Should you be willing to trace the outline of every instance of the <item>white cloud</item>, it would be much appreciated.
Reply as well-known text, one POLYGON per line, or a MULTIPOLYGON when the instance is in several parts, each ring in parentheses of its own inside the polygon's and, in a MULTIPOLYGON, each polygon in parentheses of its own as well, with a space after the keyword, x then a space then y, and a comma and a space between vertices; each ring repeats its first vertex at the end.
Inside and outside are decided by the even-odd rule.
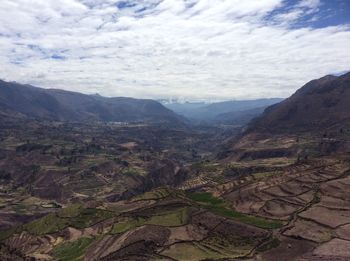
POLYGON ((283 26, 293 26, 294 24, 295 23, 299 21, 299 19, 305 16, 313 15, 312 17, 307 20, 312 21, 316 21, 320 18, 314 14, 319 11, 319 7, 322 5, 320 0, 302 0, 297 3, 297 4, 290 6, 288 11, 283 13, 283 12, 278 14, 274 16, 272 20, 283 26))
POLYGON ((297 5, 297 7, 304 7, 312 9, 314 9, 320 6, 321 5, 321 1, 319 0, 301 0, 297 5))
POLYGON ((276 21, 284 25, 287 25, 294 21, 295 21, 303 15, 303 10, 299 9, 295 9, 288 12, 279 14, 274 17, 275 21, 276 21))
POLYGON ((281 0, 245 0, 144 0, 140 1, 102 0, 3 0, 0 12, 0 78, 47 87, 52 87, 91 93, 98 93, 109 96, 162 97, 186 97, 190 99, 219 99, 288 96, 306 81, 330 73, 349 70, 350 59, 349 54, 350 31, 348 26, 338 26, 313 29, 308 27, 296 29, 289 28, 289 23, 297 21, 304 14, 300 11, 316 10, 322 3, 314 0, 301 1, 288 12, 275 14, 270 18, 274 23, 265 21, 270 13, 286 3, 281 0))

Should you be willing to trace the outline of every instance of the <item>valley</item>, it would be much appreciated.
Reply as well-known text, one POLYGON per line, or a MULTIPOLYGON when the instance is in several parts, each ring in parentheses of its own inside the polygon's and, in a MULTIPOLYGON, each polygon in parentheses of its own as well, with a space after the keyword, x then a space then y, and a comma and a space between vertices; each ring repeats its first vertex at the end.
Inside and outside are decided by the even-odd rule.
POLYGON ((177 125, 161 124, 157 121, 65 121, 34 118, 4 111, 1 116, 0 140, 0 260, 158 260, 167 261, 232 260, 269 261, 290 260, 307 261, 320 260, 334 261, 350 259, 350 134, 349 111, 345 110, 349 89, 349 74, 336 78, 329 78, 306 84, 303 90, 317 95, 319 102, 313 104, 305 115, 313 120, 310 126, 298 121, 298 106, 305 97, 298 92, 289 99, 267 108, 263 114, 248 125, 190 124, 186 120, 177 125), (343 94, 337 103, 330 107, 322 101, 331 99, 333 92, 343 94), (286 121, 275 128, 267 123, 286 121), (323 112, 324 118, 314 116, 319 109, 323 112))
POLYGON ((0 261, 350 261, 350 0, 32 0, 1 0, 0 17, 0 261))

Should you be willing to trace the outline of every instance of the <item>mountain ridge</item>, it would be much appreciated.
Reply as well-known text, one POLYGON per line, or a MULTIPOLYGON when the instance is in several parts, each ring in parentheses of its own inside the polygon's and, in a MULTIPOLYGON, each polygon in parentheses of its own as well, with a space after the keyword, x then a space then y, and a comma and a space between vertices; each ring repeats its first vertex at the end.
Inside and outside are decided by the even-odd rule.
POLYGON ((285 100, 279 103, 266 108, 263 114, 251 123, 248 128, 248 132, 258 131, 269 132, 286 132, 307 131, 318 130, 321 128, 326 128, 336 124, 342 123, 342 121, 350 119, 350 112, 349 108, 350 98, 350 73, 339 76, 328 75, 308 82, 299 89, 291 96, 285 100))
POLYGON ((281 101, 284 99, 280 98, 265 98, 267 99, 245 100, 233 100, 220 102, 208 103, 201 102, 171 103, 161 103, 166 107, 172 110, 178 114, 183 116, 195 122, 216 123, 222 123, 227 124, 231 123, 242 122, 242 124, 245 124, 253 118, 259 115, 261 111, 261 109, 281 101), (255 113, 251 112, 255 109, 255 113), (246 111, 247 115, 244 115, 246 111))
POLYGON ((0 108, 2 111, 12 115, 18 114, 33 118, 51 120, 76 121, 104 121, 108 122, 115 121, 127 122, 132 121, 143 121, 155 123, 184 124, 185 120, 156 101, 149 99, 137 99, 125 97, 106 97, 89 95, 85 94, 57 89, 44 89, 30 85, 26 85, 0 80, 0 108))

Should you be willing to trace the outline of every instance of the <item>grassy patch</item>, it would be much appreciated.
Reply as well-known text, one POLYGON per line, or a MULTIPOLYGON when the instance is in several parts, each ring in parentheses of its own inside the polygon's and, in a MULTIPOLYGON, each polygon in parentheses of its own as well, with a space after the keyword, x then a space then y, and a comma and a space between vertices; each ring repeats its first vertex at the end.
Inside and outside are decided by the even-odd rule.
POLYGON ((194 193, 190 192, 186 194, 191 200, 202 203, 206 203, 212 205, 219 205, 224 204, 224 200, 222 199, 213 197, 211 193, 194 193))
POLYGON ((69 225, 69 220, 67 219, 63 219, 59 217, 54 213, 51 213, 39 219, 33 221, 23 226, 25 230, 32 234, 36 235, 40 235, 57 232, 61 230, 69 225))
POLYGON ((170 195, 170 193, 169 189, 165 188, 160 188, 155 190, 147 192, 141 195, 139 195, 133 198, 134 201, 147 200, 155 200, 164 198, 170 195))
POLYGON ((188 220, 188 207, 178 208, 173 210, 161 212, 155 211, 156 214, 146 218, 146 217, 127 218, 118 222, 114 224, 110 232, 110 233, 114 234, 119 233, 123 233, 129 230, 146 224, 151 225, 167 226, 169 227, 180 226, 186 224, 188 220))
POLYGON ((55 259, 55 260, 64 261, 73 261, 82 260, 83 257, 88 246, 92 243, 94 239, 92 238, 88 238, 84 237, 72 242, 67 242, 57 245, 53 250, 53 255, 55 259))
POLYGON ((21 231, 20 227, 15 227, 8 229, 4 230, 0 230, 0 241, 2 241, 8 238, 13 235, 13 234, 18 233, 21 231))
POLYGON ((92 209, 86 208, 88 209, 83 209, 79 214, 79 215, 73 218, 72 219, 70 223, 71 225, 72 226, 79 229, 79 228, 83 228, 88 227, 94 224, 104 220, 112 217, 113 215, 114 214, 108 211, 97 209, 92 209))
POLYGON ((260 172, 256 173, 253 173, 252 176, 256 179, 260 179, 272 176, 276 174, 276 172, 260 172))
POLYGON ((191 169, 195 171, 202 172, 215 172, 219 169, 218 164, 212 163, 203 162, 200 162, 192 164, 191 169))
POLYGON ((57 232, 69 226, 79 229, 88 227, 94 224, 104 220, 112 217, 113 213, 108 211, 97 209, 84 209, 75 205, 74 206, 63 209, 57 213, 51 213, 43 217, 26 224, 23 226, 24 230, 25 230, 31 234, 37 235, 41 235, 53 233, 57 232))
POLYGON ((128 176, 144 176, 146 173, 143 169, 134 167, 130 167, 122 169, 121 173, 128 176))
POLYGON ((257 248, 257 251, 262 252, 264 252, 270 249, 278 247, 280 244, 280 240, 276 239, 278 238, 273 238, 273 239, 266 243, 262 245, 257 248))
POLYGON ((13 210, 18 214, 22 214, 22 215, 26 213, 26 206, 21 204, 17 204, 13 206, 13 210))
POLYGON ((187 193, 187 195, 190 199, 199 203, 204 207, 216 214, 238 221, 261 228, 270 229, 280 228, 283 224, 283 222, 278 220, 267 219, 250 215, 244 214, 233 210, 227 206, 223 199, 213 197, 210 193, 187 193))
POLYGON ((210 210, 215 213, 237 221, 258 227, 266 229, 274 229, 279 228, 283 226, 283 222, 282 222, 278 220, 267 219, 251 215, 243 214, 239 212, 234 211, 225 207, 217 207, 217 206, 210 208, 210 210))
POLYGON ((110 233, 114 234, 119 233, 123 233, 129 230, 143 225, 145 221, 145 219, 141 218, 137 218, 133 219, 129 218, 131 219, 127 219, 114 224, 112 229, 111 229, 110 233))
POLYGON ((75 217, 79 215, 83 209, 83 206, 79 204, 74 204, 62 209, 58 212, 58 216, 63 217, 67 217, 67 218, 71 217, 75 217))
POLYGON ((144 223, 149 224, 164 226, 180 226, 186 224, 188 219, 188 209, 186 208, 182 208, 175 211, 169 213, 158 215, 153 216, 148 220, 144 223))

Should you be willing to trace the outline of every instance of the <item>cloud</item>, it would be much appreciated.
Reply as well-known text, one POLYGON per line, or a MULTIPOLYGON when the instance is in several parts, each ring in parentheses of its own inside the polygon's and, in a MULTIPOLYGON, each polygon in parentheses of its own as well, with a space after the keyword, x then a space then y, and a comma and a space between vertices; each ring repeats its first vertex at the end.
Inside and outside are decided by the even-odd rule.
POLYGON ((297 23, 306 18, 306 20, 311 21, 317 21, 319 18, 319 16, 315 14, 318 12, 320 7, 322 4, 320 0, 302 0, 293 5, 291 5, 287 6, 287 10, 285 12, 281 12, 272 17, 272 21, 274 21, 276 25, 277 24, 282 25, 287 27, 291 27, 295 25, 295 23, 297 23))
POLYGON ((301 8, 305 7, 304 8, 316 9, 317 8, 321 5, 321 1, 319 0, 301 0, 297 5, 297 7, 303 7, 301 8))
POLYGON ((300 1, 293 5, 286 5, 286 1, 278 0, 245 0, 141 0, 137 1, 97 0, 3 0, 0 12, 0 78, 47 87, 52 87, 89 93, 98 93, 108 96, 127 96, 155 98, 183 97, 189 99, 232 99, 280 96, 284 97, 289 95, 308 80, 328 74, 349 70, 350 59, 349 54, 350 31, 348 25, 329 26, 322 28, 313 28, 309 26, 291 27, 309 12, 316 13, 322 2, 314 0, 300 1))

